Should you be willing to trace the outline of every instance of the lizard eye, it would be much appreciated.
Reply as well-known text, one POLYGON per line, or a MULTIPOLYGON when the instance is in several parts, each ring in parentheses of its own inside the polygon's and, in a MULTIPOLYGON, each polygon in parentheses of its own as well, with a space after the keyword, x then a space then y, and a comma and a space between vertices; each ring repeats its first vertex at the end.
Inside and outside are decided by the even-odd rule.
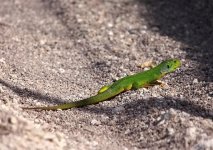
POLYGON ((168 70, 170 67, 168 64, 167 66, 168 70))

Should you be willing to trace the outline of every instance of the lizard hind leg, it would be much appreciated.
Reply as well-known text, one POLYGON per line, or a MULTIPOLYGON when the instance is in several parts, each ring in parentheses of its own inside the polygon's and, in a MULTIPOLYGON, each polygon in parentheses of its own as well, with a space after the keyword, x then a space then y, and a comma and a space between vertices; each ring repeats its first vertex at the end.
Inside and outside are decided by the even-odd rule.
POLYGON ((111 85, 106 85, 102 87, 101 87, 99 91, 98 90, 98 94, 105 92, 111 85))
POLYGON ((136 90, 140 88, 150 88, 156 85, 159 85, 163 87, 164 83, 158 80, 153 81, 148 83, 141 83, 143 84, 136 82, 134 83, 132 88, 136 90))
POLYGON ((155 80, 157 81, 154 81, 144 86, 144 88, 148 88, 152 87, 156 85, 161 85, 159 86, 163 87, 167 84, 159 80, 155 80))

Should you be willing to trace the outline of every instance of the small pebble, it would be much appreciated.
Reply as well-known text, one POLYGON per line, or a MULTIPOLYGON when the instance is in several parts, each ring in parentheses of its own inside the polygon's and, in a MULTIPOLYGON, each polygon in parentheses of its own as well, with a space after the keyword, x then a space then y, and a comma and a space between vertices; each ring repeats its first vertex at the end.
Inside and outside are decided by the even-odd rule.
POLYGON ((131 132, 130 129, 128 129, 123 133, 126 135, 130 133, 131 132))
POLYGON ((189 137, 191 137, 189 138, 195 140, 197 136, 197 129, 194 127, 190 127, 186 129, 186 135, 189 137))
POLYGON ((62 73, 66 72, 65 71, 63 68, 59 68, 59 72, 62 73))
POLYGON ((8 118, 8 122, 12 124, 17 124, 17 119, 16 118, 11 116, 11 117, 8 118))
POLYGON ((5 64, 6 64, 5 59, 6 58, 0 58, 0 63, 5 64))
POLYGON ((111 31, 110 31, 107 33, 111 36, 113 36, 115 34, 111 31))
POLYGON ((113 23, 109 23, 106 25, 110 28, 114 27, 113 26, 113 23))
POLYGON ((39 41, 40 45, 44 45, 46 42, 47 41, 42 39, 39 41))
POLYGON ((109 117, 104 115, 101 115, 101 122, 105 122, 109 120, 109 117))
POLYGON ((95 119, 94 118, 91 122, 92 125, 98 125, 96 126, 101 125, 101 122, 95 119))
POLYGON ((198 83, 198 79, 195 78, 193 81, 193 84, 197 84, 198 83))
POLYGON ((167 128, 168 135, 174 135, 175 131, 173 128, 167 128))
POLYGON ((120 113, 126 109, 122 106, 118 106, 120 107, 116 107, 112 110, 116 113, 120 113))
POLYGON ((171 108, 170 108, 168 113, 172 116, 177 115, 177 111, 175 109, 171 108))

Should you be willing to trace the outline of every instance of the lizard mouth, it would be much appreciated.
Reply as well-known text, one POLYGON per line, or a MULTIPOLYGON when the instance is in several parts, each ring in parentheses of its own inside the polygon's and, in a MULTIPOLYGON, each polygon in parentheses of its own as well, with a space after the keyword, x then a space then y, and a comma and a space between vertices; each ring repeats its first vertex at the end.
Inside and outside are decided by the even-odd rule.
POLYGON ((174 68, 177 69, 181 66, 181 61, 180 60, 176 60, 174 61, 175 65, 174 63, 174 68))

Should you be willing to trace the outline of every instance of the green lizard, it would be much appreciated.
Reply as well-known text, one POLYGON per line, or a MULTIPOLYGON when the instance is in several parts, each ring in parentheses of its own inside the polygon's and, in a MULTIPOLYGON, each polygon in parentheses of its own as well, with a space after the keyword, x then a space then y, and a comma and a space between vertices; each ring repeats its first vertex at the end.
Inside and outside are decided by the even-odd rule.
POLYGON ((176 59, 170 59, 165 61, 164 61, 155 67, 149 70, 132 75, 128 76, 127 76, 116 81, 112 84, 110 85, 104 86, 99 90, 97 95, 78 101, 76 101, 69 103, 46 107, 24 107, 24 109, 32 109, 53 110, 57 110, 62 109, 60 110, 69 109, 75 107, 82 107, 88 105, 95 104, 109 99, 125 91, 130 90, 134 90, 145 87, 148 87, 161 84, 156 80, 158 80, 163 77, 167 74, 171 72, 174 72, 181 64, 180 60, 176 59))

